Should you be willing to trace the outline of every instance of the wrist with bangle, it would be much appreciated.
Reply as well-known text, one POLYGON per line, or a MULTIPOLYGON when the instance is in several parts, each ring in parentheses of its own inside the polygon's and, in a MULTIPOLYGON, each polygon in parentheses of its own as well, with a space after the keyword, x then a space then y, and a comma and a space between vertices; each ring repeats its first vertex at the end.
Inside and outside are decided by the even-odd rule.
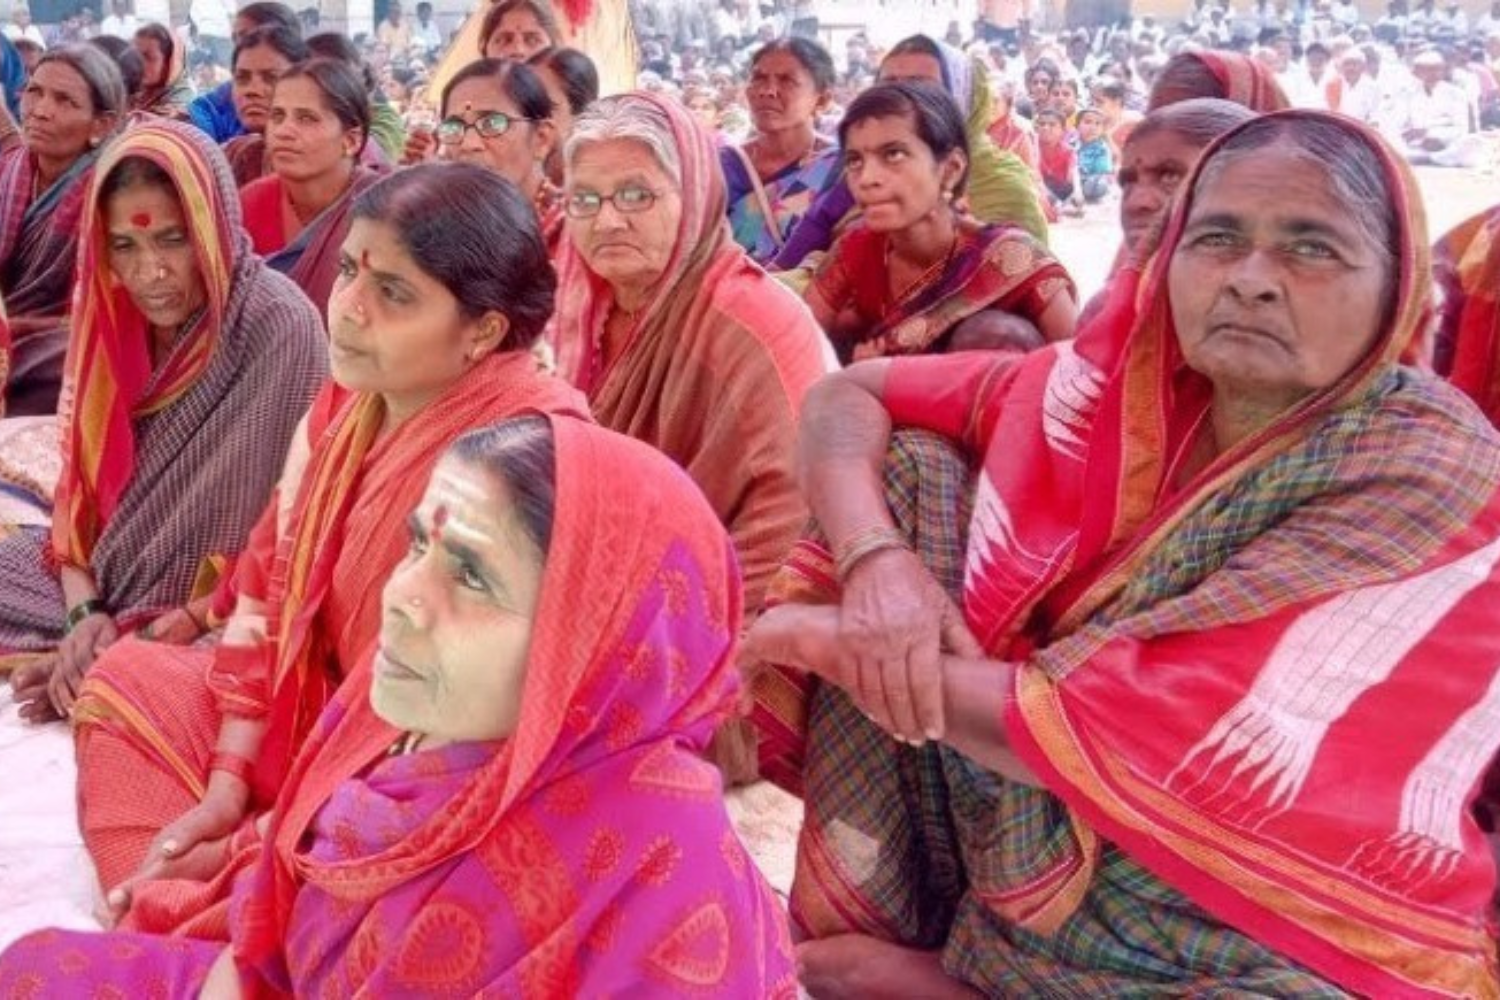
POLYGON ((856 567, 870 556, 878 552, 894 549, 910 550, 910 544, 905 534, 898 529, 885 525, 869 525, 850 534, 838 548, 835 559, 835 574, 840 583, 845 582, 856 567))
POLYGON ((213 753, 210 763, 210 772, 221 772, 236 778, 247 785, 251 785, 255 764, 250 758, 238 753, 219 749, 213 753))
POLYGON ((64 634, 70 634, 86 619, 96 614, 107 614, 107 607, 104 601, 98 598, 90 598, 82 601, 72 607, 67 614, 64 625, 64 634))

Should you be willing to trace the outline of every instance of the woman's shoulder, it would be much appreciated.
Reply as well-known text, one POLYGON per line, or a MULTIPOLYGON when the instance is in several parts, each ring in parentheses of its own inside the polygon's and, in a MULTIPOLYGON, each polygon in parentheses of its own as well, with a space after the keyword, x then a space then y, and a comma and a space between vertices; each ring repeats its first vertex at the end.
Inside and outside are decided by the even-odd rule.
POLYGON ((746 258, 727 269, 720 268, 716 280, 706 281, 711 318, 701 325, 700 355, 716 359, 711 367, 719 371, 733 369, 748 373, 761 366, 775 370, 781 382, 798 394, 824 372, 822 332, 802 298, 746 258))
POLYGON ((255 342, 263 342, 282 351, 291 351, 298 347, 325 353, 327 339, 322 320, 317 309, 298 285, 285 275, 258 261, 253 270, 241 279, 252 283, 245 300, 244 308, 235 322, 241 329, 240 334, 255 342))

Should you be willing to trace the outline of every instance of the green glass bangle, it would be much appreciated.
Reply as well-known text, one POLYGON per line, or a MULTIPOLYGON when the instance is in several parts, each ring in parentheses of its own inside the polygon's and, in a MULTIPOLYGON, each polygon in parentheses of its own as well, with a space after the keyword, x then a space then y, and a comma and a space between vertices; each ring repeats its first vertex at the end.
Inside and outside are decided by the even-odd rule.
POLYGON ((69 634, 84 620, 96 613, 107 613, 106 605, 101 599, 93 598, 81 602, 70 610, 65 621, 65 634, 69 634))

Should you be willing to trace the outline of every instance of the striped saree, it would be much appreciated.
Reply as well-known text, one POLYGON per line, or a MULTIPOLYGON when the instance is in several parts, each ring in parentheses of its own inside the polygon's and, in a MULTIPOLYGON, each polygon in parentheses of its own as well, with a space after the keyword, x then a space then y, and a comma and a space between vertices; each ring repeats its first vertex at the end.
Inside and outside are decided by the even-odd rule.
POLYGON ((0 154, 0 288, 11 324, 11 348, 5 394, 9 415, 41 415, 56 412, 68 335, 64 322, 73 286, 80 226, 98 152, 90 151, 79 157, 47 190, 38 193, 36 161, 22 145, 0 154))
MULTIPOLYGON (((928 428, 982 457, 973 489, 959 586, 967 622, 988 651, 1017 665, 1002 724, 1009 744, 1046 789, 1021 789, 935 748, 918 764, 900 764, 896 744, 822 722, 820 697, 803 679, 776 673, 762 690, 769 772, 807 781, 810 817, 800 845, 793 915, 818 937, 849 930, 942 949, 949 973, 987 992, 1130 993, 1424 996, 1500 996, 1486 913, 1497 880, 1489 849, 1470 813, 1483 774, 1500 743, 1500 440, 1472 406, 1441 380, 1400 364, 1425 325, 1429 278, 1421 213, 1407 169, 1373 133, 1339 117, 1287 111, 1286 121, 1320 117, 1378 153, 1395 196, 1400 255, 1396 308, 1369 355, 1337 383, 1309 398, 1178 486, 1171 473, 1209 407, 1209 385, 1181 363, 1164 276, 1191 204, 1179 205, 1154 261, 1128 296, 1142 308, 1110 308, 1075 340, 1014 361, 969 355, 892 361, 884 397, 895 424, 928 428), (940 931, 924 938, 890 916, 921 906, 940 931), (956 871, 957 886, 923 875, 922 864, 956 871), (923 888, 893 897, 894 870, 923 888), (910 813, 878 809, 887 794, 900 796, 910 813)), ((829 592, 827 551, 801 550, 777 588, 782 598, 829 592)), ((914 523, 963 517, 951 507, 921 511, 914 523)))
MULTIPOLYGON (((271 272, 252 254, 240 221, 238 196, 220 153, 199 131, 185 124, 153 119, 136 125, 107 148, 95 176, 103 178, 126 159, 141 158, 158 165, 174 180, 208 301, 158 365, 151 364, 146 321, 109 267, 103 206, 91 190, 83 225, 80 256, 85 275, 75 301, 61 420, 62 472, 56 486, 51 532, 34 523, 0 536, 0 658, 50 651, 60 642, 66 610, 57 576, 58 563, 87 569, 118 624, 125 632, 191 600, 209 579, 203 572, 240 552, 271 491, 297 422, 328 372, 319 317, 286 279, 271 272)), ((51 498, 53 483, 27 493, 44 503, 51 498)))
POLYGON ((383 437, 384 407, 378 395, 350 394, 330 382, 312 406, 305 470, 281 488, 296 494, 283 531, 262 534, 263 547, 248 554, 235 581, 242 595, 257 598, 266 608, 266 642, 255 646, 177 647, 129 639, 110 649, 92 668, 76 710, 83 837, 107 889, 138 869, 152 836, 202 798, 219 725, 225 715, 264 719, 268 725, 252 780, 252 810, 232 842, 232 864, 211 882, 155 882, 138 888, 126 924, 133 929, 225 938, 226 903, 233 880, 255 857, 254 820, 271 805, 300 746, 339 683, 379 632, 381 584, 409 547, 404 519, 416 505, 432 467, 448 444, 463 432, 527 411, 586 414, 582 400, 562 382, 536 372, 529 352, 484 358, 425 409, 383 437))

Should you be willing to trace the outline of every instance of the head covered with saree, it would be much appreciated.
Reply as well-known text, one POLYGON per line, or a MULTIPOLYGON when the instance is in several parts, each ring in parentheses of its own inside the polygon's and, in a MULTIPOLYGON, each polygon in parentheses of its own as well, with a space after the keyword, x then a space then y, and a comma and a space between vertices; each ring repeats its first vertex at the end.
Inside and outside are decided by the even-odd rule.
MULTIPOLYGON (((1500 735, 1488 721, 1500 704, 1500 647, 1492 615, 1500 594, 1500 441, 1470 404, 1439 379, 1405 365, 1426 326, 1430 281, 1422 209, 1408 168, 1377 134, 1334 114, 1294 111, 1259 117, 1230 131, 1202 155, 1145 270, 1122 270, 1106 307, 1076 339, 1013 362, 959 357, 892 362, 883 395, 894 422, 921 421, 981 455, 962 602, 969 625, 991 656, 1017 663, 1005 716, 1005 739, 1067 811, 984 889, 999 920, 1051 937, 1073 918, 1113 845, 1223 923, 1343 988, 1370 995, 1495 995, 1497 983, 1485 916, 1495 884, 1494 862, 1469 810, 1500 735), (1359 238, 1376 260, 1339 266, 1343 274, 1374 268, 1385 300, 1361 304, 1372 330, 1297 330, 1296 337, 1368 336, 1352 361, 1249 432, 1194 460, 1215 418, 1215 384, 1189 362, 1179 266, 1202 255, 1242 262, 1217 296, 1248 295, 1245 275, 1270 273, 1267 254, 1280 253, 1308 292, 1310 275, 1334 273, 1323 247, 1262 244, 1288 209, 1256 201, 1236 226, 1193 213, 1229 189, 1225 175, 1252 157, 1295 163, 1323 186, 1319 196, 1366 230, 1359 238)), ((1285 323, 1286 291, 1261 289, 1256 322, 1285 323)))
MULTIPOLYGON (((316 314, 287 281, 269 272, 251 252, 241 221, 239 196, 222 154, 199 130, 181 123, 144 117, 108 146, 98 161, 81 225, 78 266, 61 414, 64 470, 57 489, 51 548, 61 564, 88 566, 118 513, 127 505, 132 520, 172 521, 176 538, 156 541, 193 550, 210 540, 237 548, 269 493, 297 418, 328 370, 316 314), (134 258, 112 251, 111 204, 128 190, 152 186, 170 190, 182 217, 181 238, 190 246, 196 278, 187 285, 201 293, 202 305, 188 316, 159 362, 152 362, 152 326, 115 266, 135 267, 134 258), (196 513, 185 503, 173 518, 138 518, 135 507, 160 490, 180 502, 194 480, 213 483, 212 502, 196 513), (149 426, 152 443, 172 442, 143 456, 139 436, 149 426)), ((163 223, 141 215, 128 224, 142 231, 163 223)), ((155 550, 133 550, 128 557, 156 556, 155 550)))
POLYGON ((1148 103, 1148 112, 1182 100, 1197 98, 1217 98, 1231 101, 1261 113, 1286 110, 1290 104, 1271 71, 1265 64, 1245 54, 1225 51, 1207 50, 1180 53, 1169 60, 1153 84, 1148 103))
MULTIPOLYGON (((603 99, 578 118, 564 154, 570 165, 582 144, 591 141, 590 122, 633 116, 656 149, 676 159, 675 172, 683 205, 671 253, 662 276, 637 319, 622 354, 633 344, 680 326, 708 274, 715 267, 742 256, 733 245, 725 217, 727 194, 714 142, 695 119, 673 99, 647 92, 636 92, 603 99)), ((608 382, 600 341, 613 298, 608 282, 591 269, 574 241, 565 241, 558 260, 559 294, 557 322, 559 371, 592 397, 608 382)))
MULTIPOLYGON (((732 712, 738 684, 733 655, 741 618, 738 568, 726 533, 691 481, 657 451, 579 420, 529 418, 475 432, 455 445, 447 459, 494 470, 499 454, 526 436, 550 435, 555 489, 517 721, 511 735, 497 742, 460 742, 406 756, 387 756, 403 733, 374 714, 369 660, 339 690, 284 788, 258 872, 240 894, 236 956, 282 990, 498 993, 552 996, 610 994, 651 982, 657 990, 723 996, 795 996, 790 944, 778 905, 727 822, 718 772, 701 757, 714 728, 732 712)), ((392 583, 386 594, 388 624, 401 598, 392 583)))

